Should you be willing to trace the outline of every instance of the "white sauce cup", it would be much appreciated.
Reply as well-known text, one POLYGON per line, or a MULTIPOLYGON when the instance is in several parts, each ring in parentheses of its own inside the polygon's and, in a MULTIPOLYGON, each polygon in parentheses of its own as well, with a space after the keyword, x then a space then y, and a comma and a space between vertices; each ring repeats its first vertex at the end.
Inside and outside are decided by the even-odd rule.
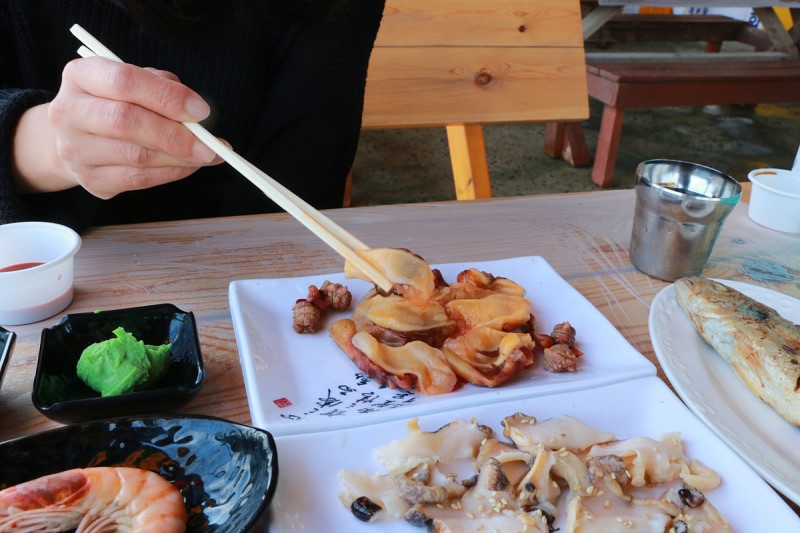
POLYGON ((750 172, 747 176, 752 183, 752 187, 748 211, 748 215, 752 220, 761 225, 774 230, 791 233, 800 233, 800 173, 777 169, 758 169, 750 172))
POLYGON ((16 325, 34 323, 55 315, 65 309, 73 300, 73 273, 74 257, 82 244, 78 234, 70 228, 58 224, 43 222, 22 222, 0 225, 0 325, 16 325))

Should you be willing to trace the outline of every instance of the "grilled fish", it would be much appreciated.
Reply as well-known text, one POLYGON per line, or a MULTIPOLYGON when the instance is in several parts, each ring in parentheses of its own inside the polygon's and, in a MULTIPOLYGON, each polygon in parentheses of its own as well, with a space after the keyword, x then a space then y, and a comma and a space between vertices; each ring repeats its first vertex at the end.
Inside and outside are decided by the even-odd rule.
POLYGON ((785 419, 796 426, 800 426, 800 327, 780 316, 778 312, 723 284, 701 277, 685 277, 674 281, 677 301, 706 342, 712 346, 734 370, 747 387, 785 419))

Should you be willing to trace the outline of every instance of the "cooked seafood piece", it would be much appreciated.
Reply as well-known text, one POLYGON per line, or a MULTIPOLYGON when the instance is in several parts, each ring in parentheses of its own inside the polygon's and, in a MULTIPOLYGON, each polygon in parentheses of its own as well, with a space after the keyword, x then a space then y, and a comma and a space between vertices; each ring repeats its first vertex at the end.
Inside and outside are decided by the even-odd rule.
POLYGON ((403 500, 396 488, 393 476, 389 475, 371 474, 361 471, 343 470, 338 473, 342 488, 339 495, 340 502, 362 521, 367 521, 387 519, 401 519, 411 506, 403 500), (361 509, 366 507, 370 509, 369 513, 361 509))
POLYGON ((390 346, 381 343, 369 333, 356 331, 354 322, 348 319, 341 319, 330 326, 329 332, 339 346, 363 372, 378 383, 405 390, 413 388, 424 394, 431 395, 441 394, 453 391, 459 379, 447 363, 443 353, 439 350, 421 341, 414 341, 399 347, 390 346))
POLYGON ((146 470, 123 467, 96 467, 83 469, 74 469, 38 478, 0 491, 0 532, 54 532, 75 530, 79 533, 114 531, 145 533, 156 531, 160 533, 185 532, 188 515, 181 494, 173 485, 157 474, 146 470))
POLYGON ((567 506, 567 522, 565 528, 565 533, 662 533, 669 531, 668 527, 671 521, 671 517, 657 508, 636 506, 629 502, 610 496, 593 496, 577 495, 572 498, 567 506))
MULTIPOLYGON (((456 389, 459 380, 479 386, 497 387, 534 364, 535 354, 542 347, 532 335, 535 321, 529 301, 524 298, 524 289, 512 281, 473 269, 460 272, 457 283, 448 286, 437 270, 434 276, 433 298, 425 303, 410 301, 407 294, 381 294, 375 289, 368 292, 357 306, 351 319, 340 320, 329 327, 329 332, 339 346, 362 371, 378 383, 401 389, 414 389, 424 394, 440 394, 456 389), (449 373, 440 367, 440 360, 449 368, 449 373), (456 381, 449 383, 450 376, 455 376, 456 381), (421 371, 422 367, 436 371, 421 371), (448 379, 435 379, 446 375, 448 379), (429 345, 427 349, 418 343, 429 345)), ((577 367, 577 348, 564 346, 573 362, 569 369, 574 371, 577 367)), ((574 345, 574 330, 567 322, 562 338, 574 345)))
MULTIPOLYGON (((414 305, 424 305, 429 302, 435 287, 435 278, 432 271, 424 259, 406 249, 394 248, 376 248, 367 250, 363 250, 356 252, 376 267, 392 282, 394 291, 402 295, 414 305)), ((346 277, 371 281, 357 267, 346 261, 344 267, 346 277)))
POLYGON ((504 474, 511 485, 517 486, 529 470, 534 458, 531 454, 519 449, 512 444, 500 441, 494 438, 488 438, 483 441, 474 462, 474 467, 475 471, 479 471, 482 464, 490 458, 494 458, 501 463, 504 474))
POLYGON ((569 372, 573 372, 577 371, 578 365, 577 356, 567 344, 555 344, 544 349, 544 367, 547 371, 556 373, 569 372))
POLYGON ((459 459, 473 459, 476 455, 483 440, 492 436, 491 428, 481 425, 474 421, 468 422, 456 420, 432 432, 420 431, 417 418, 408 422, 410 435, 404 438, 390 442, 375 449, 374 454, 377 460, 392 474, 407 472, 423 464, 434 464, 439 462, 447 464, 459 459))
POLYGON ((306 298, 296 300, 293 310, 293 329, 298 333, 316 333, 321 327, 323 313, 328 310, 341 311, 348 309, 352 300, 352 296, 347 287, 343 285, 325 280, 321 287, 310 285, 308 289, 308 294, 306 298))
POLYGON ((562 492, 561 486, 554 480, 552 471, 556 464, 556 457, 553 452, 539 445, 533 453, 535 460, 530 469, 520 481, 517 486, 518 492, 518 500, 522 506, 526 508, 544 503, 555 505, 562 492))
POLYGON ((503 419, 504 435, 509 438, 520 448, 527 451, 535 450, 540 443, 548 450, 556 450, 565 449, 576 453, 587 449, 596 444, 605 443, 615 439, 615 434, 594 429, 575 418, 565 415, 555 418, 539 421, 534 417, 519 412, 503 419))
POLYGON ((343 505, 350 507, 353 514, 363 521, 402 519, 414 504, 437 504, 460 498, 468 489, 452 477, 444 474, 434 465, 421 465, 407 473, 380 475, 356 471, 340 471, 339 476, 342 486, 339 497, 343 505))
MULTIPOLYGON (((471 517, 461 515, 455 518, 431 518, 426 515, 426 519, 430 521, 430 530, 439 533, 464 533, 485 532, 522 533, 552 533, 547 519, 541 512, 531 513, 503 511, 489 516, 471 517)), ((419 525, 418 521, 413 525, 419 525)))
POLYGON ((397 295, 382 296, 374 292, 360 302, 355 311, 352 318, 358 330, 370 333, 384 344, 398 346, 414 340, 420 340, 434 347, 440 347, 445 339, 456 331, 457 323, 447 315, 444 306, 436 302, 430 302, 424 306, 414 306, 406 299, 397 295))
POLYGON ((631 486, 640 487, 650 484, 659 484, 669 482, 677 478, 688 461, 684 454, 679 432, 671 432, 665 434, 658 440, 643 436, 592 446, 587 454, 588 458, 610 455, 614 455, 623 459, 628 465, 628 472, 631 478, 631 486))
POLYGON ((431 299, 443 305, 454 299, 480 299, 490 295, 498 293, 521 297, 525 296, 526 292, 524 288, 510 279, 497 276, 472 268, 463 271, 457 275, 457 281, 448 285, 441 280, 431 299))
POLYGON ((388 473, 374 476, 359 472, 342 471, 340 500, 360 520, 400 519, 435 533, 488 531, 552 533, 559 526, 567 533, 730 533, 730 527, 706 498, 700 487, 716 488, 720 478, 713 470, 683 454, 679 433, 667 433, 659 440, 641 436, 616 442, 614 434, 593 429, 568 415, 538 423, 534 417, 519 413, 502 419, 508 435, 523 427, 538 428, 540 435, 526 435, 524 447, 495 439, 492 430, 474 420, 467 422, 457 419, 434 432, 421 431, 416 418, 408 423, 410 435, 374 449, 374 455, 388 473), (472 459, 472 472, 464 472, 465 461, 472 459), (663 496, 655 497, 657 484, 672 483, 659 489, 663 496))
POLYGON ((727 533, 732 533, 733 529, 712 504, 705 498, 704 494, 697 489, 685 486, 681 489, 671 489, 662 496, 660 500, 670 502, 679 508, 679 514, 673 517, 673 527, 676 532, 727 533))
POLYGON ((499 461, 492 458, 483 463, 478 474, 476 482, 463 496, 456 505, 415 506, 406 515, 406 520, 415 525, 428 527, 428 531, 434 531, 438 533, 447 532, 501 531, 509 533, 536 532, 549 532, 548 519, 541 511, 535 510, 529 512, 520 508, 515 501, 513 489, 504 475, 499 461))
POLYGON ((688 277, 676 280, 674 284, 677 301, 705 341, 713 347, 731 367, 748 388, 786 420, 796 426, 800 426, 800 327, 783 317, 775 310, 721 283, 700 277, 688 277))
POLYGON ((721 482, 721 478, 717 472, 705 465, 700 460, 693 460, 689 463, 684 465, 679 473, 679 477, 683 480, 685 484, 701 491, 707 491, 717 488, 721 482))
POLYGON ((463 329, 470 329, 483 326, 504 331, 510 331, 526 327, 531 319, 531 303, 523 297, 498 293, 494 293, 483 298, 477 299, 459 299, 448 302, 445 306, 448 315, 463 324, 463 329))
POLYGON ((463 335, 447 339, 441 347, 446 359, 457 376, 466 382, 485 387, 495 387, 520 374, 520 372, 534 363, 534 343, 529 334, 509 333, 485 327, 480 327, 466 331, 463 335))

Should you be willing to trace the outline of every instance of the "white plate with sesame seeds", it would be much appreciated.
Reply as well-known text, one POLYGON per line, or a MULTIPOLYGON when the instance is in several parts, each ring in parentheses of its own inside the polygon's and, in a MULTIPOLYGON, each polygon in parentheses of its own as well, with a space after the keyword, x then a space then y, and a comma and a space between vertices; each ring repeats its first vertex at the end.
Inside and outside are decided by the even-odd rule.
MULTIPOLYGON (((587 299, 568 283, 542 257, 519 257, 493 261, 436 265, 448 283, 454 281, 458 273, 472 267, 512 280, 524 287, 536 319, 536 331, 549 333, 557 323, 569 321, 576 330, 577 347, 583 352, 577 372, 557 374, 545 371, 540 360, 513 379, 493 389, 467 384, 450 393, 432 396, 380 386, 364 376, 324 329, 316 334, 298 334, 292 328, 292 308, 297 299, 306 297, 309 285, 321 286, 324 280, 347 284, 356 303, 372 286, 360 280, 345 280, 342 273, 283 279, 237 280, 230 284, 229 300, 249 406, 254 425, 269 430, 274 436, 358 426, 473 405, 590 387, 656 374, 655 366, 637 351, 587 299)), ((331 314, 326 324, 351 315, 352 311, 331 314)))
MULTIPOLYGON (((472 407, 418 417, 422 431, 433 431, 455 419, 472 420, 492 427, 499 439, 504 441, 500 420, 519 411, 542 420, 568 414, 596 429, 613 432, 618 440, 645 435, 657 440, 665 433, 679 431, 684 454, 700 461, 720 474, 722 482, 718 488, 706 492, 705 496, 736 531, 800 531, 800 519, 782 499, 732 450, 691 413, 658 377, 645 377, 598 388, 472 407)), ((294 532, 325 531, 414 533, 420 529, 401 521, 362 522, 354 517, 349 508, 339 501, 340 483, 338 476, 341 470, 357 470, 373 473, 385 473, 372 453, 376 447, 409 435, 404 419, 369 426, 335 431, 276 437, 281 477, 271 508, 270 530, 282 533, 294 532)), ((569 497, 566 489, 559 501, 560 510, 555 525, 564 531, 564 506, 569 497)), ((662 484, 648 495, 657 496, 665 490, 662 484)))

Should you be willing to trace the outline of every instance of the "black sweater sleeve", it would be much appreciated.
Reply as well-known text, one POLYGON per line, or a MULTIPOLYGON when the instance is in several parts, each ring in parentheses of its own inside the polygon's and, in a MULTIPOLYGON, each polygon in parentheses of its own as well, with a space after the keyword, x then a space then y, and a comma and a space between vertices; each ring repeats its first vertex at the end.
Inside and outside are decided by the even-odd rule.
POLYGON ((0 89, 0 223, 7 223, 26 219, 32 216, 24 196, 17 194, 13 179, 12 160, 12 144, 15 129, 21 115, 29 108, 49 101, 53 98, 52 94, 46 91, 33 89, 0 89))
POLYGON ((218 17, 207 18, 177 34, 162 34, 141 26, 115 0, 0 0, 0 223, 24 220, 43 220, 64 223, 80 232, 90 226, 270 212, 279 208, 226 164, 202 168, 183 180, 143 190, 124 192, 109 200, 99 200, 80 187, 53 193, 19 195, 14 187, 10 149, 18 119, 26 109, 51 100, 59 89, 64 64, 77 57, 78 42, 68 31, 77 22, 129 63, 172 71, 205 98, 213 109, 203 126, 232 144, 237 152, 317 208, 340 207, 346 175, 354 158, 360 130, 367 65, 383 11, 384 0, 332 0, 323 17, 297 18, 262 10, 265 0, 241 0, 216 4, 223 8, 218 17))

